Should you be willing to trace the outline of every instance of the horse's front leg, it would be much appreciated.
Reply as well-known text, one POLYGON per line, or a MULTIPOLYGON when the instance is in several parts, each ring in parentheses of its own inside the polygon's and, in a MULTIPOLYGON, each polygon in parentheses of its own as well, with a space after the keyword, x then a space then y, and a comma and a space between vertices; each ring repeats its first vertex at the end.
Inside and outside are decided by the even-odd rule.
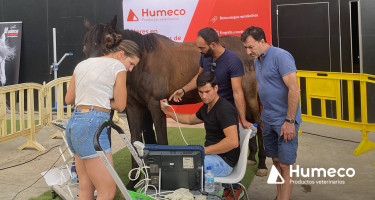
MULTIPOLYGON (((131 136, 131 141, 132 145, 135 141, 141 141, 141 131, 143 116, 145 109, 139 105, 136 101, 134 101, 130 98, 128 98, 128 102, 126 110, 129 127, 130 132, 131 136)), ((134 190, 134 187, 137 181, 129 181, 129 182, 126 187, 130 190, 134 190)), ((132 168, 134 168, 138 167, 138 165, 132 156, 132 168)), ((131 175, 134 177, 135 173, 131 175)))
POLYGON ((157 137, 157 143, 160 145, 168 145, 167 131, 166 120, 166 115, 161 111, 160 106, 160 101, 158 100, 154 100, 150 102, 149 103, 149 109, 151 113, 154 124, 157 137))

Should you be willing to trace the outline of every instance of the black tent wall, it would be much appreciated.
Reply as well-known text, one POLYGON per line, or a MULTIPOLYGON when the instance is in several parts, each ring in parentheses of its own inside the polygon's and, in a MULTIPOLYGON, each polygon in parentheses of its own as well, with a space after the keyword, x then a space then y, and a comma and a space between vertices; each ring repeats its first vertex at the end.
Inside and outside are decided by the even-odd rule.
POLYGON ((82 51, 82 41, 86 31, 83 25, 84 17, 86 17, 92 24, 109 22, 116 14, 118 17, 117 27, 123 27, 122 6, 122 0, 0 0, 0 21, 8 22, 11 21, 23 21, 23 27, 20 74, 20 83, 29 82, 41 83, 47 81, 53 80, 53 74, 49 74, 49 67, 53 61, 53 51, 52 28, 56 28, 57 36, 57 61, 67 52, 71 52, 75 55, 66 58, 59 67, 58 73, 58 77, 68 76, 71 75, 77 63, 83 60, 85 57, 82 51))

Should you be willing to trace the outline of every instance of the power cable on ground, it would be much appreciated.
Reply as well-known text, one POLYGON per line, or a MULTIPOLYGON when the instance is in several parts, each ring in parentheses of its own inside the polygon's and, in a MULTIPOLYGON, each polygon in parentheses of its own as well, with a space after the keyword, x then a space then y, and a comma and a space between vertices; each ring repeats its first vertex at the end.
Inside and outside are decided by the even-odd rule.
POLYGON ((45 152, 44 152, 41 154, 40 154, 37 156, 29 160, 22 163, 11 166, 6 167, 2 168, 0 168, 0 171, 3 170, 19 166, 23 165, 30 162, 43 155, 47 153, 53 149, 61 145, 57 145, 50 148, 50 149, 45 152))
POLYGON ((67 149, 66 147, 65 150, 61 153, 57 159, 46 172, 46 173, 43 174, 45 175, 40 176, 36 181, 29 186, 23 189, 16 194, 12 199, 13 200, 22 192, 33 186, 35 184, 49 172, 58 161, 63 154, 64 154, 67 149))
POLYGON ((336 140, 349 142, 356 143, 361 143, 356 141, 343 139, 327 136, 321 135, 313 133, 309 133, 309 132, 302 131, 302 133, 305 133, 311 135, 322 137, 336 140))

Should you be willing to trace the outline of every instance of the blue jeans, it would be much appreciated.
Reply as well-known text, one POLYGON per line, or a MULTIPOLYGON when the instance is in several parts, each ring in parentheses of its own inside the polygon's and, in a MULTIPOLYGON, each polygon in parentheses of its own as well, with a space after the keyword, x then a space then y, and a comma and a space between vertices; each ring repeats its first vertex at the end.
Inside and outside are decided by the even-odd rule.
MULTIPOLYGON (((66 130, 66 137, 68 146, 72 152, 78 154, 79 158, 86 159, 91 158, 98 157, 93 144, 95 132, 96 132, 98 128, 104 121, 109 119, 110 117, 109 113, 101 111, 93 110, 91 109, 90 111, 83 113, 79 110, 75 110, 70 119, 67 125, 66 130)), ((107 128, 104 128, 99 138, 99 143, 106 154, 111 152, 110 145, 109 137, 107 133, 107 128)))
POLYGON ((298 143, 298 136, 299 124, 295 124, 296 137, 295 137, 291 140, 284 142, 284 136, 280 137, 282 125, 270 125, 266 123, 263 123, 263 139, 267 157, 275 157, 279 158, 280 163, 287 164, 292 164, 296 162, 298 143))
POLYGON ((212 171, 215 177, 222 177, 226 176, 232 172, 233 168, 228 165, 219 155, 211 154, 207 155, 205 155, 204 161, 205 171, 207 167, 210 166, 212 167, 212 171))

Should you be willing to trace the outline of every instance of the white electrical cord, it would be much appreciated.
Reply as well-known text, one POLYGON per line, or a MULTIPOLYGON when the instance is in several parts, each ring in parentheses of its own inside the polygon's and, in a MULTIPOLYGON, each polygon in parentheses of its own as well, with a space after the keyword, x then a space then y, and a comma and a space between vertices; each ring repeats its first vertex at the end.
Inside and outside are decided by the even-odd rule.
MULTIPOLYGON (((160 194, 168 193, 172 193, 175 191, 167 191, 161 192, 153 185, 149 184, 150 179, 151 180, 148 176, 148 174, 147 169, 151 167, 145 165, 144 161, 142 158, 143 167, 133 168, 133 169, 129 171, 128 176, 129 180, 134 181, 138 179, 141 173, 143 173, 145 177, 145 178, 140 180, 134 187, 137 188, 144 184, 144 186, 140 189, 140 193, 147 195, 147 191, 150 186, 154 188, 155 190, 155 194, 149 195, 149 196, 159 200, 167 199, 166 196, 163 195, 163 196, 160 194), (136 170, 135 178, 132 178, 131 175, 134 170, 136 170)), ((183 135, 177 115, 173 107, 168 104, 164 102, 164 106, 169 107, 171 107, 175 115, 179 130, 182 137, 186 145, 189 145, 186 141, 183 135)))
POLYGON ((153 185, 149 184, 149 181, 152 179, 149 179, 147 169, 151 167, 145 165, 144 161, 142 158, 143 167, 133 168, 133 169, 129 171, 128 176, 129 180, 134 181, 138 179, 141 173, 143 173, 145 177, 145 178, 140 180, 134 187, 137 188, 144 184, 144 186, 140 189, 140 193, 147 195, 147 193, 148 187, 153 187, 155 190, 155 194, 149 195, 148 196, 152 197, 156 199, 161 200, 168 199, 164 197, 166 196, 161 196, 161 194, 168 193, 172 193, 175 191, 167 191, 161 192, 153 185), (131 175, 134 170, 136 170, 135 178, 132 178, 131 175))
POLYGON ((179 123, 177 115, 173 107, 167 104, 163 104, 166 105, 168 105, 168 107, 172 108, 172 109, 174 113, 176 118, 176 122, 178 123, 178 127, 181 135, 186 145, 189 145, 186 141, 182 133, 181 126, 180 128, 180 123, 179 123))
POLYGON ((147 169, 151 167, 145 165, 144 161, 142 158, 143 167, 141 167, 133 168, 133 169, 129 171, 128 176, 129 180, 134 181, 136 181, 139 177, 141 173, 144 174, 145 178, 140 180, 134 187, 137 188, 144 184, 144 187, 141 188, 140 192, 144 194, 148 193, 147 192, 148 187, 151 186, 155 188, 155 189, 157 193, 157 190, 155 186, 151 185, 148 184, 151 179, 149 179, 147 169), (134 170, 136 170, 136 173, 134 178, 131 177, 131 175, 134 170))

